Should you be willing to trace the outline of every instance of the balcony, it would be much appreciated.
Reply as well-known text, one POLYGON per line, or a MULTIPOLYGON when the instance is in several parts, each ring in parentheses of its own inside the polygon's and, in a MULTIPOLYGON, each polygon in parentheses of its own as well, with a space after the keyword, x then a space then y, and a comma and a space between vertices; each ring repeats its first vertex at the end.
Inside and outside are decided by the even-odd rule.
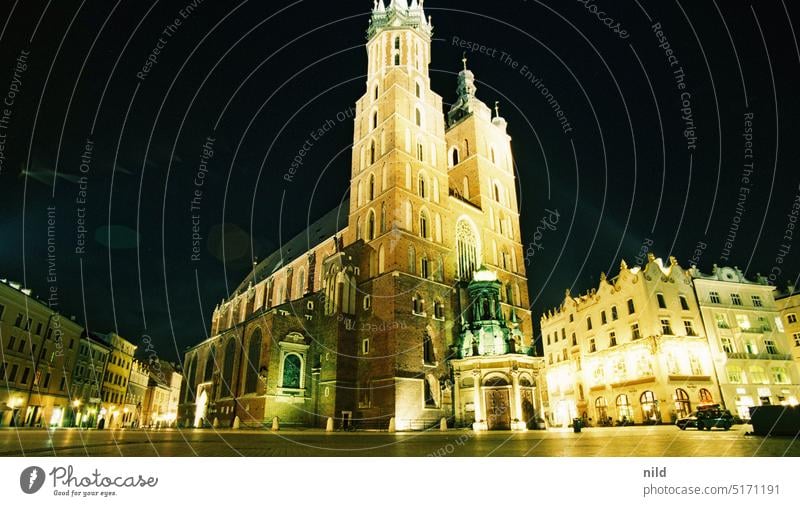
POLYGON ((768 353, 764 352, 755 354, 746 352, 728 352, 726 354, 729 359, 739 359, 762 360, 792 360, 791 354, 773 353, 768 353))

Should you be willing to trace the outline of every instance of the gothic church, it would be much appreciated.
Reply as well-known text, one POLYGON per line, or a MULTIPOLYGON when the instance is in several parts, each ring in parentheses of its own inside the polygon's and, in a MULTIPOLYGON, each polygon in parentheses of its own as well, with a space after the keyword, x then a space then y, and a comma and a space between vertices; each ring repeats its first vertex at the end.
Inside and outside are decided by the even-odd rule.
POLYGON ((458 76, 457 97, 445 115, 441 96, 431 90, 429 75, 432 27, 420 0, 375 1, 367 35, 368 76, 365 93, 356 103, 349 204, 330 212, 258 265, 232 294, 214 309, 210 337, 186 351, 179 423, 185 427, 269 427, 276 418, 281 426, 325 427, 332 421, 335 428, 418 430, 438 425, 444 417, 450 426, 465 426, 480 430, 526 430, 541 416, 540 357, 533 356, 533 333, 520 232, 513 159, 506 121, 476 97, 475 77, 465 64, 458 76))

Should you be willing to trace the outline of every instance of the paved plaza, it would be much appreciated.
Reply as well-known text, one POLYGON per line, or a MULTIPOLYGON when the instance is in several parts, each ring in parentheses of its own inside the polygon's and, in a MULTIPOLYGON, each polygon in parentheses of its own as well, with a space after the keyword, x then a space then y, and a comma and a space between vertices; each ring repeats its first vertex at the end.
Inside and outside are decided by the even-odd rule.
POLYGON ((109 431, 65 429, 47 430, 0 429, 0 455, 7 456, 222 456, 392 456, 416 457, 435 456, 506 456, 632 457, 693 456, 800 456, 800 441, 796 438, 748 436, 749 425, 739 425, 728 431, 701 432, 694 430, 682 431, 673 426, 652 426, 609 428, 588 428, 577 434, 569 430, 552 429, 547 431, 475 433, 467 430, 459 430, 400 433, 372 432, 325 432, 314 430, 279 431, 185 430, 125 430, 109 431))

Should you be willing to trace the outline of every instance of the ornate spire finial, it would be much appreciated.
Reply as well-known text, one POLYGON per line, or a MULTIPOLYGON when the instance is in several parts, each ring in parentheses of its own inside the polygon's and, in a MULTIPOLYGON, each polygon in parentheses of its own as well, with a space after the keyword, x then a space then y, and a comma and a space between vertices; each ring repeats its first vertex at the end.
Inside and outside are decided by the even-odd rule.
POLYGON ((495 101, 495 111, 496 117, 500 117, 499 106, 499 101, 495 101))
POLYGON ((467 59, 466 52, 464 52, 463 55, 462 59, 463 67, 464 71, 467 71, 467 59))

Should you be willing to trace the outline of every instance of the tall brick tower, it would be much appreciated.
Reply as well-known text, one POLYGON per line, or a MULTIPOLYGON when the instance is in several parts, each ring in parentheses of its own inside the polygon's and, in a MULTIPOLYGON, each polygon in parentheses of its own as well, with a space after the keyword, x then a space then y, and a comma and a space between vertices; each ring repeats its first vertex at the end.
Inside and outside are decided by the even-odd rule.
POLYGON ((428 70, 431 59, 432 24, 419 1, 392 0, 387 7, 382 1, 375 2, 367 37, 368 74, 365 94, 357 101, 354 137, 349 226, 345 243, 364 241, 369 259, 363 262, 367 280, 359 283, 359 290, 370 301, 359 308, 357 331, 360 342, 357 419, 378 419, 392 413, 399 427, 421 425, 439 417, 454 417, 454 386, 450 360, 459 357, 464 328, 471 303, 467 286, 482 265, 495 272, 501 288, 498 314, 514 328, 520 342, 512 346, 517 354, 529 353, 532 331, 520 237, 512 158, 506 122, 476 97, 475 77, 465 66, 458 79, 458 99, 445 119, 441 97, 431 90, 428 70))

